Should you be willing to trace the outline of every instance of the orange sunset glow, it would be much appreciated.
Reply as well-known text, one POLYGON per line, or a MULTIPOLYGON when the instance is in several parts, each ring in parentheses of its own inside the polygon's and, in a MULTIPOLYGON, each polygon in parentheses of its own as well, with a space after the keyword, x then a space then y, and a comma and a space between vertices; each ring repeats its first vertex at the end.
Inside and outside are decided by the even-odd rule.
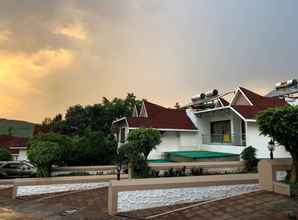
POLYGON ((173 107, 176 102, 187 104, 191 96, 214 88, 224 91, 243 86, 264 94, 270 90, 276 82, 296 77, 298 68, 297 56, 298 16, 293 5, 298 5, 293 1, 287 1, 281 4, 276 0, 267 5, 253 1, 229 2, 190 0, 183 1, 175 0, 129 0, 125 1, 109 0, 87 1, 36 1, 32 0, 24 1, 10 0, 0 2, 0 108, 1 118, 11 118, 36 122, 40 122, 46 117, 52 117, 58 113, 63 113, 70 106, 76 104, 88 105, 101 102, 102 97, 125 97, 128 92, 133 92, 139 98, 144 98, 168 107, 173 107))

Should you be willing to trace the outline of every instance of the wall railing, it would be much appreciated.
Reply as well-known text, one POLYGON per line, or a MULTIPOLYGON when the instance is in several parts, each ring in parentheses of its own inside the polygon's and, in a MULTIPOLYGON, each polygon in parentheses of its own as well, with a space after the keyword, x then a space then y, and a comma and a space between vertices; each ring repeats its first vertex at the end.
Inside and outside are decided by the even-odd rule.
POLYGON ((209 145, 216 144, 234 145, 236 146, 246 146, 246 135, 244 134, 206 134, 208 135, 204 134, 202 136, 202 143, 205 144, 211 144, 209 145))

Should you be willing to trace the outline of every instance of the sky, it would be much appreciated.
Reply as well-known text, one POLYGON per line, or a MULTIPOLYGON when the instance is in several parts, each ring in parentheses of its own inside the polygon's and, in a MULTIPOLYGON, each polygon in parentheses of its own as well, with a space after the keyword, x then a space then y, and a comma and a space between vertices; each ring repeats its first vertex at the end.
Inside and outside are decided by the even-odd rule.
POLYGON ((101 102, 103 96, 110 98, 117 97, 124 98, 128 92, 134 92, 136 96, 172 108, 176 102, 187 104, 191 96, 216 88, 221 92, 243 86, 263 94, 269 91, 277 82, 298 77, 298 12, 298 0, 227 0, 223 1, 215 0, 8 0, 1 0, 0 5, 0 118, 6 118, 40 122, 46 117, 52 117, 58 113, 63 113, 69 106, 77 104, 86 105, 101 102))

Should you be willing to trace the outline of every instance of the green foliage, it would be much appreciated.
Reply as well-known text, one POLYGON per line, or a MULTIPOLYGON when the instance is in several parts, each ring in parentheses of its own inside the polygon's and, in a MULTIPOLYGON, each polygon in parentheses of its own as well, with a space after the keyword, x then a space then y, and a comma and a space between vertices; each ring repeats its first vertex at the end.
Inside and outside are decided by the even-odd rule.
POLYGON ((75 139, 67 136, 51 132, 51 133, 42 134, 34 137, 30 139, 27 145, 29 149, 33 143, 34 144, 37 142, 47 142, 56 143, 60 148, 61 156, 58 164, 56 165, 68 165, 72 159, 73 152, 75 148, 75 143, 76 145, 75 139))
POLYGON ((141 101, 136 99, 136 96, 132 93, 128 93, 127 97, 124 99, 115 98, 111 101, 104 97, 102 103, 98 104, 91 105, 84 107, 80 105, 71 106, 66 112, 64 121, 61 114, 59 114, 53 119, 48 123, 43 126, 48 129, 53 132, 68 135, 77 136, 83 136, 86 129, 88 129, 94 132, 103 132, 107 136, 111 136, 111 125, 114 120, 118 118, 124 117, 131 116, 134 107, 136 104, 139 108, 141 105, 141 101))
POLYGON ((41 176, 50 176, 51 170, 52 165, 67 165, 72 160, 71 156, 74 149, 75 143, 72 138, 62 135, 54 133, 49 133, 45 134, 39 135, 30 139, 28 143, 28 159, 36 166, 38 170, 38 174, 41 176))
MULTIPOLYGON (((69 166, 90 165, 106 165, 113 164, 116 154, 116 143, 103 135, 105 134, 98 132, 92 132, 87 129, 82 137, 69 137, 64 135, 53 133, 49 133, 37 136, 33 138, 28 142, 28 146, 29 150, 37 143, 53 143, 59 146, 59 155, 55 155, 59 159, 51 161, 51 165, 69 166)), ((40 155, 36 153, 37 157, 31 158, 36 161, 40 155)), ((32 162, 30 158, 28 159, 32 162)))
POLYGON ((13 159, 11 154, 6 150, 2 148, 0 148, 0 161, 11 161, 13 159))
POLYGON ((59 163, 63 156, 63 153, 61 148, 58 144, 53 142, 47 141, 46 141, 35 140, 31 142, 30 147, 27 152, 28 158, 31 162, 31 163, 37 167, 37 170, 38 176, 43 177, 47 177, 51 175, 51 169, 52 165, 57 164, 59 163))
POLYGON ((117 146, 116 142, 105 137, 104 133, 98 132, 86 132, 84 136, 77 139, 76 141, 76 145, 70 153, 71 157, 68 162, 68 165, 109 165, 114 163, 117 152, 117 146))
POLYGON ((289 106, 281 108, 269 109, 262 112, 257 115, 257 122, 262 135, 268 136, 279 143, 279 144, 284 146, 286 150, 290 153, 293 159, 293 166, 291 176, 291 182, 298 182, 298 106, 289 106))
POLYGON ((139 128, 141 129, 137 129, 130 132, 128 136, 128 142, 133 144, 138 152, 143 153, 146 160, 147 160, 148 157, 150 152, 154 149, 155 149, 157 145, 161 143, 161 136, 159 131, 155 129, 149 128, 139 128))
POLYGON ((246 167, 248 171, 251 171, 256 170, 257 165, 258 161, 256 157, 256 148, 255 148, 251 146, 250 146, 246 148, 241 152, 241 157, 246 163, 246 167))
POLYGON ((159 131, 154 129, 148 128, 140 128, 142 129, 137 129, 130 132, 128 136, 128 143, 122 145, 119 149, 119 156, 127 158, 128 163, 132 165, 133 173, 133 177, 144 177, 148 176, 149 170, 150 170, 147 164, 147 159, 149 154, 157 145, 161 143, 161 137, 159 131))

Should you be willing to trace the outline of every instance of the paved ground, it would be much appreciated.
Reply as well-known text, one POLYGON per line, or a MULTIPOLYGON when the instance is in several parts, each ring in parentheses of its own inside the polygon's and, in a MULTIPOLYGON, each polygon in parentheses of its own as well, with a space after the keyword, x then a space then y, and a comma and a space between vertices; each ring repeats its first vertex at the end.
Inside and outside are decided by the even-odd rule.
MULTIPOLYGON (((58 197, 40 196, 31 197, 15 200, 11 200, 0 196, 0 220, 31 220, 44 219, 48 220, 81 219, 117 220, 136 219, 144 219, 149 216, 178 208, 185 207, 185 205, 144 210, 127 213, 121 213, 127 217, 113 216, 107 215, 107 188, 86 191, 57 194, 58 197)), ((261 191, 227 199, 176 212, 155 218, 156 219, 164 219, 175 220, 188 219, 192 220, 196 219, 217 219, 221 220, 230 219, 256 219, 260 220, 288 219, 288 212, 298 215, 298 201, 292 200, 284 196, 261 191)))
POLYGON ((223 200, 211 203, 171 214, 160 217, 157 219, 167 219, 171 220, 190 219, 192 220, 197 219, 208 220, 206 219, 219 220, 237 219, 239 220, 243 219, 248 220, 277 220, 288 219, 288 214, 296 215, 298 220, 298 201, 291 200, 287 197, 268 192, 260 191, 223 200))

